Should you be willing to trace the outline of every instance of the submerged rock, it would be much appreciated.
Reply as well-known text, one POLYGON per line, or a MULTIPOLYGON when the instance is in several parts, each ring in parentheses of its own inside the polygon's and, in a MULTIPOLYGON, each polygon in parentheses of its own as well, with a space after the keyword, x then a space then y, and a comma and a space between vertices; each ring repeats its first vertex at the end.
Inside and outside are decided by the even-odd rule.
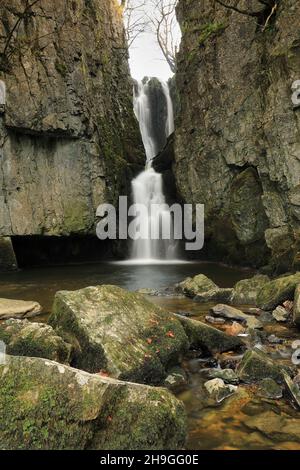
POLYGON ((72 344, 74 348, 74 355, 72 365, 90 372, 98 372, 102 369, 111 376, 116 378, 138 382, 160 383, 166 377, 166 368, 177 363, 180 357, 189 348, 189 341, 178 317, 149 302, 143 295, 130 292, 116 286, 104 285, 73 291, 61 291, 56 294, 52 313, 49 322, 64 339, 72 344))
POLYGON ((71 345, 67 344, 61 337, 57 335, 53 328, 49 325, 38 323, 30 322, 27 320, 10 319, 0 323, 0 339, 6 344, 6 353, 10 355, 40 357, 49 359, 65 363, 69 362, 71 350, 71 345))
POLYGON ((236 283, 233 289, 232 303, 235 304, 240 304, 240 305, 244 304, 255 305, 257 300, 257 296, 259 291, 266 283, 270 281, 269 277, 266 275, 258 274, 248 279, 244 279, 236 283))
POLYGON ((12 318, 29 318, 41 314, 42 308, 38 302, 32 301, 14 300, 2 298, 0 300, 0 320, 12 318))
POLYGON ((289 314, 289 313, 283 306, 279 305, 279 307, 278 305, 274 311, 273 309, 272 315, 275 320, 279 322, 285 322, 288 320, 289 314))
POLYGON ((243 341, 237 337, 230 336, 215 328, 199 321, 178 316, 182 324, 189 339, 192 348, 205 350, 212 354, 238 349, 244 345, 243 341))
POLYGON ((269 282, 265 284, 259 292, 257 298, 257 306, 264 310, 272 310, 274 309, 285 300, 293 300, 296 287, 300 282, 300 271, 295 274, 282 277, 276 279, 269 282))
POLYGON ((142 450, 173 449, 182 448, 185 441, 185 413, 183 405, 171 393, 164 389, 123 382, 91 374, 51 361, 39 358, 30 358, 7 356, 7 363, 0 365, 1 386, 0 391, 0 449, 11 450, 23 449, 30 450, 35 449, 52 450, 57 449, 80 450, 84 449, 99 450, 142 450))
POLYGON ((228 305, 222 304, 218 304, 211 309, 211 312, 217 317, 224 317, 233 320, 241 321, 246 324, 250 328, 262 328, 262 323, 258 319, 253 316, 245 314, 240 310, 234 307, 228 305))
POLYGON ((300 433, 299 418, 297 418, 281 412, 277 409, 273 410, 271 409, 252 416, 246 417, 243 422, 244 425, 253 432, 259 432, 270 439, 274 448, 274 443, 279 442, 285 443, 294 442, 299 443, 300 439, 300 433))
POLYGON ((274 399, 278 399, 282 398, 283 394, 283 390, 281 386, 276 383, 273 379, 269 378, 265 378, 259 382, 259 386, 258 391, 259 396, 266 398, 274 399))
POLYGON ((237 374, 240 380, 247 383, 252 382, 256 382, 266 378, 270 378, 282 384, 283 380, 283 369, 278 365, 269 357, 264 353, 255 347, 253 350, 250 350, 245 353, 242 360, 239 365, 237 370, 237 374))
POLYGON ((232 289, 222 288, 218 287, 213 281, 203 274, 199 274, 192 278, 188 278, 183 281, 176 286, 177 290, 187 296, 192 298, 197 301, 201 302, 220 301, 226 302, 229 301, 232 295, 232 289))

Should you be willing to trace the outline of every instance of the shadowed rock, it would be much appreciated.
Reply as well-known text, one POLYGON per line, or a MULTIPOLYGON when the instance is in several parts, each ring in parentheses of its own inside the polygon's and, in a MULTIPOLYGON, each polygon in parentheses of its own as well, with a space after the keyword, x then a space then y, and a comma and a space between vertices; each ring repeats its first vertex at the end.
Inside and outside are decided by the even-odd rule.
POLYGON ((0 338, 6 345, 6 353, 10 355, 40 357, 62 362, 69 362, 71 350, 71 345, 64 342, 62 338, 58 336, 51 326, 42 323, 30 322, 26 320, 9 319, 0 324, 0 338))
POLYGON ((84 449, 99 450, 108 450, 176 449, 184 446, 186 432, 184 406, 170 393, 164 389, 123 382, 77 370, 46 359, 7 356, 6 364, 0 364, 1 387, 0 392, 0 449, 12 450, 23 449, 29 450, 36 449, 52 450, 57 449, 80 450, 84 449))

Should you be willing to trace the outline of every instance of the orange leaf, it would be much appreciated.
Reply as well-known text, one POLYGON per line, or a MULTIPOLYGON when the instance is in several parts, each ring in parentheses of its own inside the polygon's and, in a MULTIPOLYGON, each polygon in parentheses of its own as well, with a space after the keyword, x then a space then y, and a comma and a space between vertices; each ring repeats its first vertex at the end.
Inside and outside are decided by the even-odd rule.
POLYGON ((166 336, 171 338, 175 338, 175 334, 171 331, 168 331, 166 334, 166 336))
POLYGON ((152 341, 154 341, 150 338, 148 338, 147 341, 148 344, 152 344, 152 341))

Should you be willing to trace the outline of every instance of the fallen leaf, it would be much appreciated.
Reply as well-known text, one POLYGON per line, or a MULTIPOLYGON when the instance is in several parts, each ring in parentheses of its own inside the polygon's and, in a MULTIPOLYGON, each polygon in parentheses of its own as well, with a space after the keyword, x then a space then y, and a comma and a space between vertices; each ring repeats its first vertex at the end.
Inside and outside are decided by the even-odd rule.
POLYGON ((166 336, 171 338, 175 338, 175 334, 171 331, 168 331, 166 334, 166 336))

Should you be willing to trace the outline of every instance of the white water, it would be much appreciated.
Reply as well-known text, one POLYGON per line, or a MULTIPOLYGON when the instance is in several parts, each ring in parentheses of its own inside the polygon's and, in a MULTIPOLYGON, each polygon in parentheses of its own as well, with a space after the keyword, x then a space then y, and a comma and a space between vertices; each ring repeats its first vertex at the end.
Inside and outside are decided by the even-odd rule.
MULTIPOLYGON (((169 210, 166 204, 165 197, 163 193, 163 186, 162 175, 158 173, 152 168, 151 161, 161 149, 156 149, 156 144, 150 133, 151 123, 151 110, 149 100, 147 93, 148 85, 148 81, 144 83, 139 82, 137 90, 134 95, 134 110, 139 123, 141 134, 145 149, 146 155, 146 162, 145 171, 138 175, 132 182, 132 186, 133 200, 134 204, 141 204, 148 209, 148 215, 136 218, 134 222, 136 227, 141 233, 147 235, 134 241, 132 248, 131 259, 135 262, 143 264, 152 264, 156 262, 176 261, 176 244, 172 238, 172 235, 167 239, 162 239, 162 227, 167 226, 172 234, 173 226, 172 218, 169 210)), ((173 106, 169 91, 168 84, 161 81, 162 88, 166 99, 167 107, 167 117, 165 125, 166 133, 167 138, 174 130, 174 119, 173 106)))
POLYGON ((167 111, 166 132, 166 137, 169 137, 174 131, 174 116, 173 103, 171 98, 170 93, 169 87, 167 83, 163 81, 161 81, 161 85, 166 99, 167 105, 167 111))
POLYGON ((148 81, 144 84, 141 80, 138 84, 138 88, 134 95, 134 111, 139 124, 141 134, 146 154, 147 162, 153 158, 158 152, 154 140, 150 134, 149 131, 151 124, 151 112, 149 100, 147 94, 148 85, 148 81))

